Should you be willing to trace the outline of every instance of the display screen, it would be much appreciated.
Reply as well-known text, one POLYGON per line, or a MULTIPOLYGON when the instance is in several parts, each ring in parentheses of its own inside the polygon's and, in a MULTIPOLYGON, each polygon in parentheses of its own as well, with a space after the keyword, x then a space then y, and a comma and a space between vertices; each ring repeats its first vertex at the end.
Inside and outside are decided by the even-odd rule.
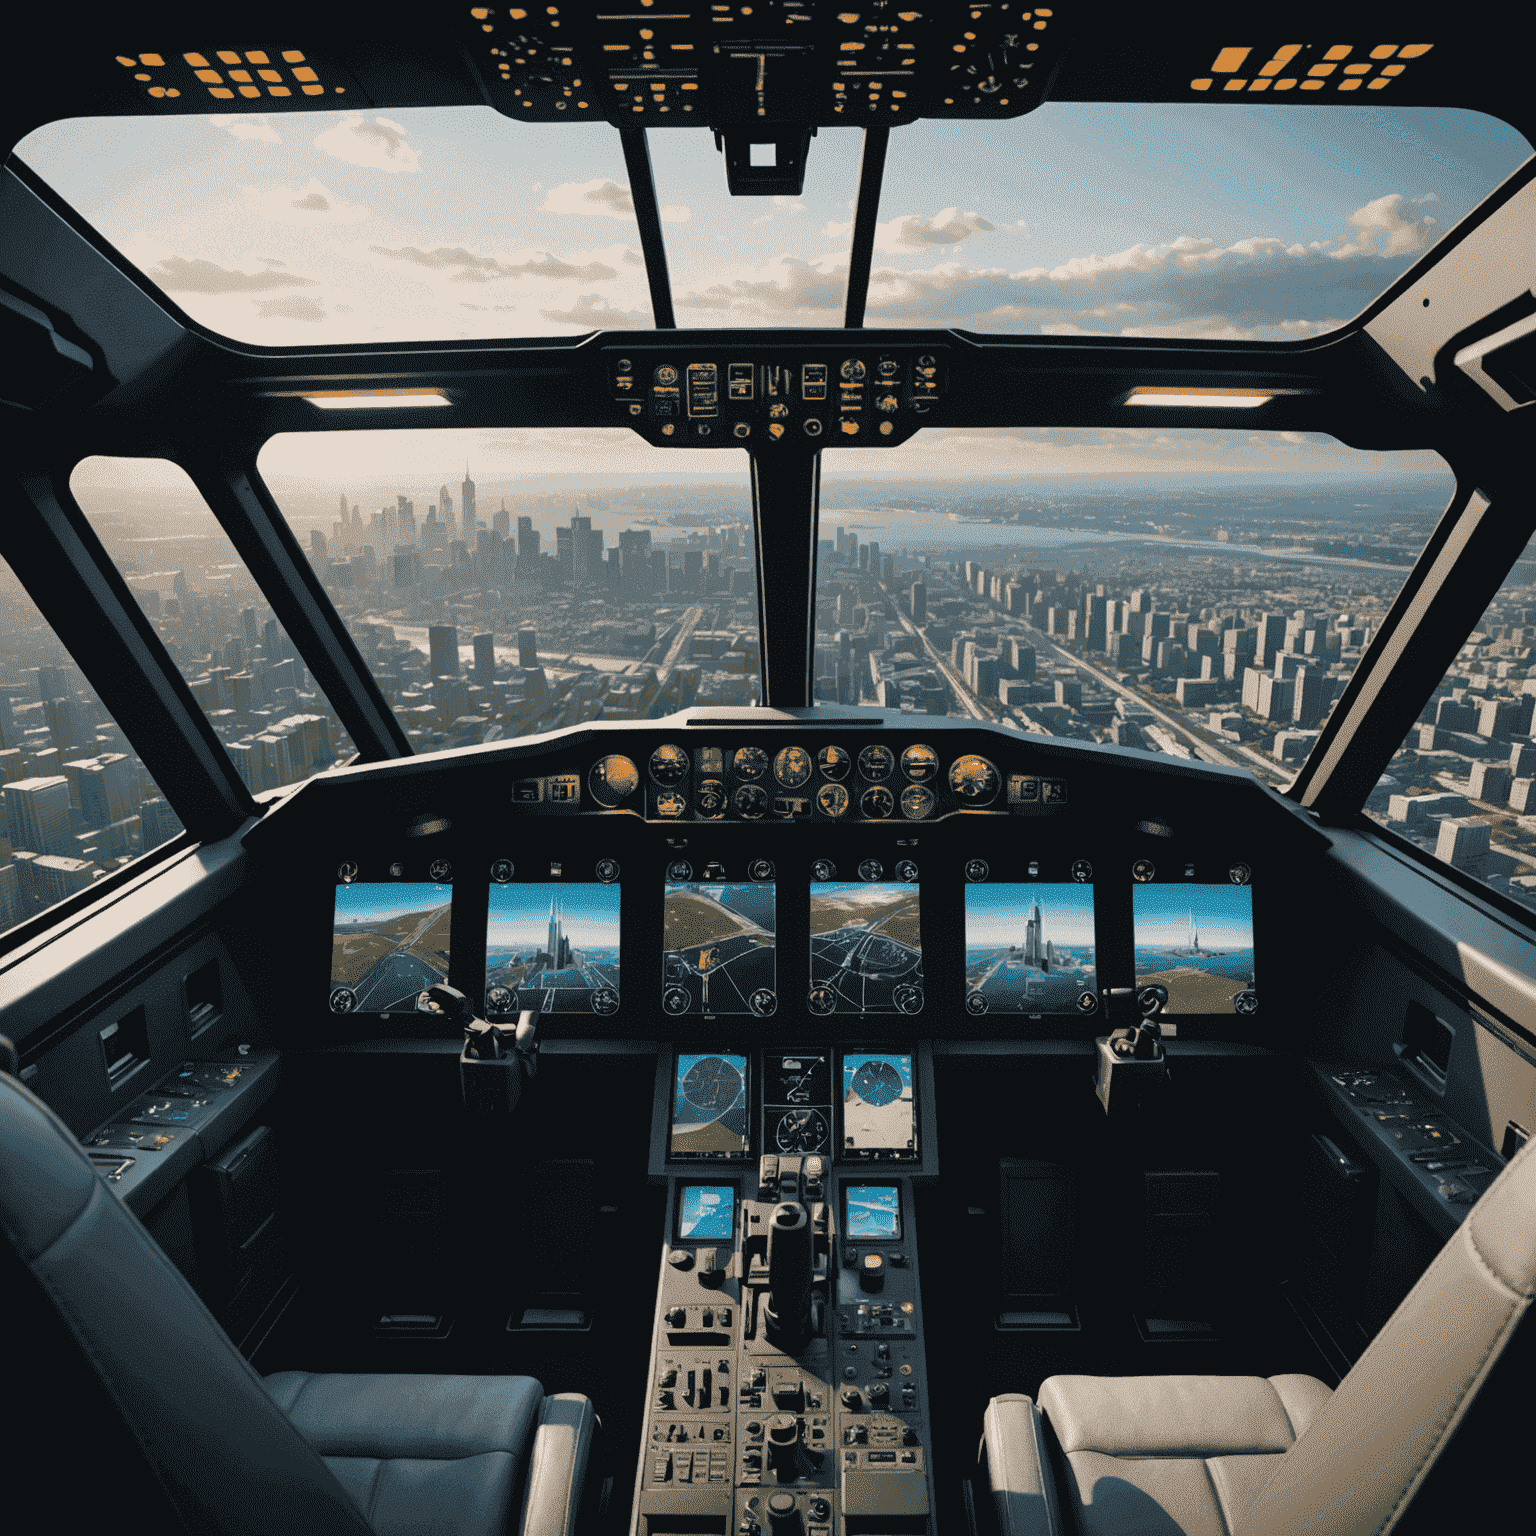
POLYGON ((843 1143, 848 1151, 916 1153, 913 1074, 912 1055, 848 1051, 843 1058, 843 1143))
POLYGON ((900 1217, 899 1190, 893 1186, 859 1186, 847 1186, 845 1191, 846 1207, 845 1235, 849 1240, 893 1239, 900 1236, 900 1217))
POLYGON ((416 1011, 421 994, 428 988, 449 979, 452 886, 425 882, 359 882, 336 885, 329 1006, 335 1013, 416 1011))
POLYGON ((830 1054, 824 1051, 792 1052, 764 1049, 763 1058, 764 1151, 802 1155, 831 1152, 831 1122, 832 1082, 830 1054))
POLYGON ((746 1056, 721 1054, 679 1054, 676 1065, 670 1147, 672 1157, 744 1157, 748 1150, 748 1065, 746 1056))
POLYGON ((620 1002, 620 890, 616 884, 562 883, 490 886, 486 938, 486 1008, 494 1017, 533 1008, 546 1013, 615 1013, 620 1002))
POLYGON ((679 1239, 731 1241, 734 1234, 734 1213, 735 1191, 731 1185, 685 1185, 681 1192, 678 1229, 679 1239))
POLYGON ((1256 1013, 1252 889, 1248 884, 1167 885, 1143 884, 1132 887, 1136 987, 1160 986, 1168 991, 1164 1014, 1250 1014, 1256 1013))
POLYGON ((697 1013, 770 1015, 776 1011, 775 888, 773 881, 743 883, 708 882, 666 883, 664 893, 663 1009, 670 1015, 697 1013))
POLYGON ((1093 1012, 1096 1006, 1095 936, 1093 887, 1088 884, 981 884, 965 886, 966 1007, 969 1013, 1004 1012, 1031 1014, 1093 1012))
POLYGON ((917 1014, 924 1004, 919 889, 915 884, 898 882, 813 883, 810 897, 811 973, 808 1006, 816 1014, 873 1013, 917 1014))

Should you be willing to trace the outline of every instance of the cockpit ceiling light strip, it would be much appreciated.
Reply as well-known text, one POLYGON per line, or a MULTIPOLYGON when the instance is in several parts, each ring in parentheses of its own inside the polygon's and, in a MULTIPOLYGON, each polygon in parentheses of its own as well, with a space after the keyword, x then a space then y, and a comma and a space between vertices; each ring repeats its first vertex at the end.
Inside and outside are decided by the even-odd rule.
POLYGON ((1121 397, 1118 403, 1123 405, 1164 406, 1227 409, 1244 409, 1257 407, 1277 396, 1306 394, 1310 391, 1287 389, 1256 389, 1232 387, 1136 386, 1121 397))
POLYGON ((394 409, 450 406, 452 402, 437 388, 400 388, 356 391, 286 391, 273 393, 306 399, 321 409, 394 409))

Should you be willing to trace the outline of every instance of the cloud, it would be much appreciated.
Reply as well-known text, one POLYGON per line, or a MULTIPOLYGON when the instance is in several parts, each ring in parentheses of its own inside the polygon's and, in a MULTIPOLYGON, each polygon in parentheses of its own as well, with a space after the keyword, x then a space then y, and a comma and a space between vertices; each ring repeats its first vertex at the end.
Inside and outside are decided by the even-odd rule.
POLYGON ((280 136, 269 124, 265 115, 259 115, 253 119, 241 116, 210 115, 208 120, 213 126, 228 132, 239 141, 256 140, 277 143, 282 143, 280 136))
MULTIPOLYGON (((996 232, 996 226, 976 212, 963 212, 952 206, 928 218, 916 215, 904 215, 876 226, 874 249, 891 254, 899 254, 957 245, 977 234, 996 232)), ((829 223, 823 230, 823 237, 841 241, 851 235, 852 221, 844 223, 829 223)))
POLYGON ((681 205, 667 205, 660 208, 660 220, 665 223, 680 223, 689 221, 691 217, 691 211, 688 207, 681 205))
POLYGON ((846 266, 827 271, 811 263, 786 254, 770 261, 755 274, 684 293, 676 299, 677 307, 719 312, 733 309, 743 314, 771 317, 808 309, 821 311, 842 309, 845 295, 846 266))
POLYGON ((634 205, 628 188, 606 179, 600 178, 581 183, 565 183, 550 189, 541 205, 541 210, 555 213, 596 215, 628 220, 634 218, 634 205))
POLYGON ((627 247, 623 249, 622 261, 628 265, 641 266, 645 265, 643 255, 627 247))
POLYGON ((360 116, 353 116, 316 137, 315 147, 347 163, 394 173, 420 172, 419 153, 405 142, 403 128, 383 118, 369 122, 360 116))
POLYGON ((255 301, 262 319, 285 319, 305 321, 319 321, 325 319, 325 310, 315 301, 303 296, 289 295, 281 298, 255 301))
POLYGON ((806 205, 792 196, 780 196, 776 195, 773 199, 775 207, 795 211, 805 211, 806 205))
POLYGON ((1362 255, 1376 255, 1375 240, 1377 231, 1385 231, 1385 245, 1380 255, 1387 258, 1414 253, 1427 247, 1433 240, 1437 221, 1427 216, 1417 221, 1404 219, 1400 211, 1403 200, 1402 193, 1393 193, 1371 201, 1347 216, 1347 222, 1362 232, 1354 242, 1343 245, 1330 253, 1336 259, 1362 255))
POLYGON ((600 295, 582 295, 570 308, 562 310, 548 308, 540 309, 539 314, 546 320, 554 323, 575 326, 583 330, 604 329, 647 329, 655 325, 651 310, 628 310, 612 307, 600 295))
POLYGON ((287 286, 316 286, 314 279, 269 269, 251 274, 225 268, 205 259, 189 259, 173 255, 165 257, 146 274, 166 291, 211 294, 264 291, 287 286))
POLYGON ((300 188, 286 185, 241 186, 241 193, 258 217, 269 223, 302 226, 352 224, 368 221, 372 215, 367 207, 340 198, 318 179, 312 178, 300 188))
POLYGON ((618 275, 616 269, 601 262, 589 262, 579 267, 545 252, 536 253, 522 263, 508 264, 489 256, 477 255, 462 247, 439 247, 427 252, 412 246, 393 250, 377 244, 369 249, 387 258, 434 270, 447 271, 454 282, 487 282, 499 279, 531 276, 589 282, 609 280, 618 275))

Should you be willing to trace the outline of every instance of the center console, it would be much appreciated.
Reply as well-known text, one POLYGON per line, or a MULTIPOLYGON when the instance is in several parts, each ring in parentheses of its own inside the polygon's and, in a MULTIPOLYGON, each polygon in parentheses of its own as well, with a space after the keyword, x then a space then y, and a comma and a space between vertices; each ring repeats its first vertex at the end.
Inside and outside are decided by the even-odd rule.
POLYGON ((931 1054, 922 1044, 899 1048, 678 1052, 662 1060, 651 1174, 668 1185, 669 1228, 663 1245, 631 1536, 705 1533, 709 1536, 929 1536, 935 1507, 913 1190, 935 1171, 931 1054))

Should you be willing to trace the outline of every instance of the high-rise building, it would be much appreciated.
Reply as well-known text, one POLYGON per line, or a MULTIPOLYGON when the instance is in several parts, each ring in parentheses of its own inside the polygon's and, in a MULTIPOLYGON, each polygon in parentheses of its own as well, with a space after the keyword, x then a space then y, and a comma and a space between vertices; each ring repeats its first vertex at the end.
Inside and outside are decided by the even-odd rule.
POLYGON ((473 636, 473 680, 477 685, 486 686, 494 681, 495 671, 494 634, 483 633, 473 636))
POLYGON ((536 631, 532 626, 526 625, 519 629, 517 636, 519 667, 526 670, 538 668, 537 642, 536 631))
POLYGON ((911 614, 913 623, 920 626, 927 622, 927 587, 923 581, 917 581, 912 584, 910 592, 911 614))
MULTIPOLYGON (((455 528, 453 504, 451 493, 446 485, 440 486, 438 501, 439 518, 444 523, 448 536, 451 540, 455 535, 455 528)), ((467 528, 464 537, 469 538, 467 528)))
POLYGON ((252 606, 241 609, 241 624, 243 640, 248 654, 255 654, 259 641, 259 635, 256 609, 252 606))
POLYGON ((1463 867, 1490 851, 1491 828, 1488 822, 1469 818, 1447 817, 1439 823, 1435 853, 1436 858, 1455 867, 1463 867))
POLYGON ((429 672, 434 677, 457 677, 460 673, 457 628, 452 625, 431 625, 429 629, 429 672))
POLYGON ((467 538, 476 525, 476 485, 469 476, 468 466, 461 484, 461 522, 467 538))
POLYGON ((28 849, 40 854, 62 855, 71 852, 70 799, 68 779, 62 774, 14 781, 3 785, 3 797, 9 838, 13 849, 28 849))

